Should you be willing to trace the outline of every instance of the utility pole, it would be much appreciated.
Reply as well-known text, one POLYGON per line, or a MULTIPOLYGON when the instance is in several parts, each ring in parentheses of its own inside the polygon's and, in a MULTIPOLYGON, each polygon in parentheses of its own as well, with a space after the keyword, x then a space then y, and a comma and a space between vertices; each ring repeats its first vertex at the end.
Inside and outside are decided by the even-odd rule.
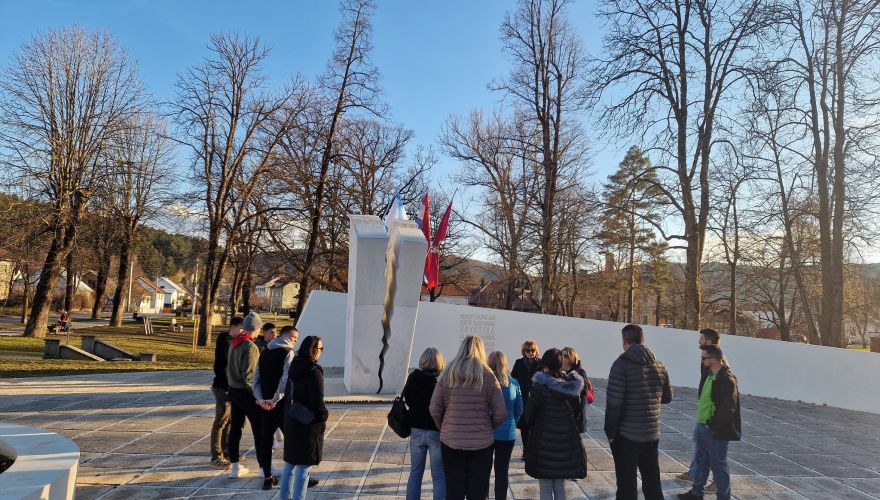
POLYGON ((196 304, 197 295, 198 275, 198 258, 196 261, 196 265, 192 280, 193 284, 192 286, 193 294, 191 302, 191 317, 195 318, 196 304))

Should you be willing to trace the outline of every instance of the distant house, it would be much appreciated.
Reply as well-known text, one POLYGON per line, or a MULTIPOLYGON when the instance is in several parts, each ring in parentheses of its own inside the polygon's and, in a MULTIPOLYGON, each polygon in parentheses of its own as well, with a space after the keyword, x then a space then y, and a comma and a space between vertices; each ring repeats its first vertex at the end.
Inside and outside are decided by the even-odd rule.
POLYGON ((271 288, 282 278, 278 277, 274 277, 269 280, 265 282, 257 284, 254 289, 254 294, 259 298, 269 298, 271 288))
MULTIPOLYGON (((458 305, 469 305, 469 300, 471 296, 471 292, 459 285, 455 284, 448 284, 438 288, 439 295, 434 301, 438 303, 446 303, 458 305)), ((421 301, 430 301, 430 295, 427 288, 423 283, 421 290, 421 301)))
POLYGON ((174 310, 179 308, 184 298, 188 296, 188 291, 183 287, 166 277, 160 277, 157 282, 159 288, 165 292, 164 301, 164 307, 173 311, 174 310))
POLYGON ((13 273, 15 268, 14 263, 10 257, 4 251, 0 250, 0 300, 4 300, 9 297, 10 287, 14 279, 13 273))
MULTIPOLYGON (((469 301, 469 305, 479 307, 499 309, 504 309, 507 303, 508 285, 500 281, 490 281, 481 283, 481 285, 472 291, 469 301)), ((537 303, 534 299, 530 289, 514 288, 514 292, 511 298, 512 305, 511 310, 525 312, 538 312, 539 308, 537 303)))
POLYGON ((143 276, 139 276, 136 282, 143 289, 144 293, 139 301, 132 299, 132 303, 137 305, 139 313, 148 314, 157 314, 162 313, 165 303, 165 297, 166 293, 155 283, 143 276))
POLYGON ((273 285, 268 290, 269 294, 270 308, 276 310, 289 310, 296 307, 298 294, 300 289, 300 284, 296 282, 288 281, 275 280, 273 285))

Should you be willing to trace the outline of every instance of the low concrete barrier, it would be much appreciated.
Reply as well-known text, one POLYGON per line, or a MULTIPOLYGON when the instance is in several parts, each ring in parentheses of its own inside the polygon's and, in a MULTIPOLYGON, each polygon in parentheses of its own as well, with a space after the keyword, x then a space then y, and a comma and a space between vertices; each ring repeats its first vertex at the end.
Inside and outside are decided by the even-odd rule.
MULTIPOLYGON (((880 398, 870 395, 860 381, 880 381, 880 355, 874 353, 747 337, 724 335, 721 346, 739 380, 741 393, 811 403, 880 414, 880 398)), ((520 356, 522 341, 534 338, 542 351, 550 347, 575 347, 589 376, 607 378, 611 364, 622 352, 621 330, 623 323, 553 316, 439 303, 420 302, 409 366, 416 366, 420 355, 427 346, 437 347, 449 360, 454 356, 463 337, 467 335, 480 335, 485 342, 487 351, 498 350, 505 352, 511 363, 520 356)), ((312 291, 297 325, 302 339, 307 335, 320 335, 328 347, 321 358, 321 364, 330 367, 344 366, 345 328, 347 298, 345 293, 312 291)), ((700 381, 698 332, 643 325, 646 344, 667 367, 673 385, 695 387, 700 381)), ((378 358, 382 345, 377 337, 372 355, 378 358)), ((363 356, 370 355, 365 344, 363 356)))
POLYGON ((44 359, 65 359, 76 360, 97 361, 102 362, 106 360, 91 353, 71 345, 61 344, 61 339, 44 339, 45 345, 45 350, 44 359))
POLYGON ((104 341, 93 335, 83 335, 81 338, 81 345, 83 350, 96 355, 106 360, 112 360, 125 359, 137 361, 139 357, 111 343, 104 341))
POLYGON ((73 441, 61 435, 40 429, 0 422, 0 453, 14 459, 12 466, 0 475, 0 499, 34 499, 65 500, 74 499, 77 471, 80 455, 79 449, 73 441))

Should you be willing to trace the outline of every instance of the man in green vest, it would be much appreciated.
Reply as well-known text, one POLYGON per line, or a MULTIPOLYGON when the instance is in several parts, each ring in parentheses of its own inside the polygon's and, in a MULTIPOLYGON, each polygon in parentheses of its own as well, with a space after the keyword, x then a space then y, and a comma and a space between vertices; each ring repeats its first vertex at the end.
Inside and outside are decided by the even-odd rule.
POLYGON ((699 390, 699 398, 696 429, 694 433, 695 439, 695 449, 693 486, 690 491, 678 495, 679 500, 703 499, 704 489, 710 469, 714 475, 718 500, 729 500, 731 494, 729 468, 726 460, 729 441, 738 441, 741 437, 740 403, 737 378, 730 370, 725 361, 723 353, 717 345, 701 346, 701 363, 709 372, 699 390))

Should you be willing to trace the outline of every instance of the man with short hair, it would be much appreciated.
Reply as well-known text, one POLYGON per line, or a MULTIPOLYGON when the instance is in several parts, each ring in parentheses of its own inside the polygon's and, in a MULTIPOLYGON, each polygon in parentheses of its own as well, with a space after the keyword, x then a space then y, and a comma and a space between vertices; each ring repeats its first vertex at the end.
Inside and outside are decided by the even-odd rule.
POLYGON ((215 376, 212 383, 212 390, 215 400, 215 416, 211 433, 211 464, 215 467, 224 469, 229 467, 228 452, 228 438, 230 430, 229 424, 230 418, 230 404, 228 396, 228 384, 226 371, 230 341, 241 333, 243 319, 239 317, 233 317, 228 331, 220 334, 216 339, 213 369, 215 376))
POLYGON ((260 439, 262 446, 260 461, 264 474, 263 490, 270 490, 277 482, 272 473, 271 466, 273 439, 276 429, 283 428, 284 410, 284 405, 279 403, 284 395, 290 365, 294 358, 295 353, 294 348, 298 338, 298 331, 294 326, 289 325, 282 328, 279 336, 269 342, 266 349, 262 351, 253 379, 253 392, 257 405, 262 408, 261 417, 261 435, 255 439, 260 439))
MULTIPOLYGON (((720 334, 715 330, 711 328, 705 328, 699 331, 699 348, 709 345, 720 345, 720 334)), ((687 471, 676 476, 677 480, 693 483, 695 456, 692 456, 692 460, 687 471)), ((702 386, 710 372, 702 362, 700 367, 701 373, 701 378, 698 387, 702 386)), ((710 482, 704 490, 707 493, 716 493, 716 487, 715 482, 710 482)), ((694 434, 691 439, 696 442, 696 434, 694 434)), ((696 455, 696 447, 693 454, 696 455)))
POLYGON ((251 312, 243 320, 241 333, 232 340, 226 372, 229 386, 230 411, 229 458, 231 465, 230 478, 236 479, 247 474, 248 469, 240 465, 240 442, 245 421, 249 421, 254 439, 258 463, 262 454, 261 433, 261 411, 254 398, 252 384, 260 354, 259 350, 253 341, 254 334, 262 325, 262 320, 255 312, 251 312))
POLYGON ((264 324, 261 329, 261 332, 254 341, 254 342, 262 353, 265 350, 269 343, 276 338, 276 325, 270 322, 264 324))
POLYGON ((740 403, 738 388, 738 381, 725 362, 722 350, 716 345, 701 346, 701 363, 709 372, 699 390, 699 399, 695 437, 694 481, 691 491, 677 495, 679 499, 689 500, 702 499, 704 492, 703 487, 706 483, 710 469, 715 477, 718 500, 729 500, 731 495, 729 469, 727 461, 728 442, 741 440, 741 428, 740 403))
POLYGON ((628 324, 622 330, 623 352, 612 365, 608 380, 606 394, 605 431, 614 458, 617 481, 617 500, 636 500, 638 496, 637 483, 637 469, 641 475, 643 492, 646 500, 659 500, 663 498, 660 478, 658 446, 660 435, 660 419, 661 405, 672 401, 672 390, 665 367, 644 344, 643 330, 638 325, 628 324))

